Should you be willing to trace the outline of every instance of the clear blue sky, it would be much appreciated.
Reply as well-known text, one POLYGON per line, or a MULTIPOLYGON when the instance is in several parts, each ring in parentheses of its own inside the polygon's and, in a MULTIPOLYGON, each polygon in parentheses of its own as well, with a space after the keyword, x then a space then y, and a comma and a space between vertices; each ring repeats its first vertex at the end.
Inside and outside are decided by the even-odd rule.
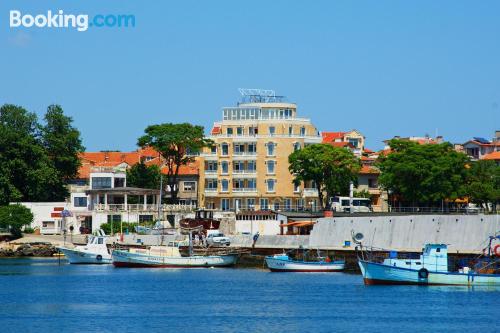
POLYGON ((492 137, 494 131, 500 128, 500 1, 179 1, 0 1, 0 103, 15 103, 42 115, 49 104, 60 103, 80 130, 87 150, 136 150, 136 139, 147 125, 164 122, 191 122, 209 127, 221 117, 221 107, 235 105, 239 98, 238 87, 273 89, 297 103, 301 116, 310 117, 319 130, 333 131, 357 129, 366 135, 368 148, 382 148, 381 140, 397 135, 434 135, 436 131, 452 142, 463 142, 473 136, 492 137), (63 9, 65 13, 112 14, 135 14, 137 27, 131 29, 101 28, 82 32, 60 29, 10 29, 8 21, 11 8, 34 14, 63 9))

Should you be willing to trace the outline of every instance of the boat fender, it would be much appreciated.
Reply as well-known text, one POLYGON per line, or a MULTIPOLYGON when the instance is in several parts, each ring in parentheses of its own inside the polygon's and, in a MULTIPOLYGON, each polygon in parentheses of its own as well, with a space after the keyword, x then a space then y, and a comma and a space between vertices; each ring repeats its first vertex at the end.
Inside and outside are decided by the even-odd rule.
POLYGON ((102 261, 103 257, 102 259, 102 255, 97 255, 96 258, 97 261, 102 261))
POLYGON ((496 244, 493 250, 494 254, 499 257, 500 257, 500 244, 497 245, 496 244))
POLYGON ((418 272, 418 277, 422 279, 427 279, 429 274, 428 270, 424 268, 421 268, 418 272))

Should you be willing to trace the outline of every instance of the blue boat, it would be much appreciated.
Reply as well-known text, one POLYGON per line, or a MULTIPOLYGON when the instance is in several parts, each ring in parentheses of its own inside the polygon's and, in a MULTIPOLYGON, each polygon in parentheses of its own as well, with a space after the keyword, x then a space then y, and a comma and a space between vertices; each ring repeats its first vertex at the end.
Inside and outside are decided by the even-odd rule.
POLYGON ((271 256, 266 256, 265 260, 268 267, 272 272, 333 272, 340 271, 344 270, 345 266, 345 260, 332 260, 328 257, 318 257, 316 261, 295 260, 291 258, 285 253, 271 256))
POLYGON ((495 251, 491 248, 493 240, 500 239, 500 236, 490 238, 486 254, 461 265, 457 271, 449 271, 448 248, 446 244, 426 244, 420 256, 414 259, 398 258, 398 253, 394 251, 389 251, 389 258, 379 258, 373 253, 380 253, 380 249, 368 248, 363 248, 358 241, 358 263, 366 285, 381 284, 400 284, 435 285, 500 286, 500 260, 496 254, 500 249, 500 245, 495 245, 495 251))

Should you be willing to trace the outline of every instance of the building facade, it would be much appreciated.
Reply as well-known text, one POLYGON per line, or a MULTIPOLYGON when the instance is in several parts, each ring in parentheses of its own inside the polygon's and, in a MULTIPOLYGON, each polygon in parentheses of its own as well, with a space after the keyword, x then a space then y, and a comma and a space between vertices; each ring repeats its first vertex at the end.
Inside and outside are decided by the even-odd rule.
POLYGON ((318 194, 312 183, 304 183, 296 186, 288 169, 288 156, 295 150, 300 149, 307 145, 321 142, 321 137, 309 119, 297 117, 297 104, 283 102, 274 98, 258 98, 258 102, 241 103, 234 107, 223 107, 222 121, 214 123, 210 137, 216 144, 200 155, 200 205, 208 208, 224 210, 303 210, 318 206, 318 194))

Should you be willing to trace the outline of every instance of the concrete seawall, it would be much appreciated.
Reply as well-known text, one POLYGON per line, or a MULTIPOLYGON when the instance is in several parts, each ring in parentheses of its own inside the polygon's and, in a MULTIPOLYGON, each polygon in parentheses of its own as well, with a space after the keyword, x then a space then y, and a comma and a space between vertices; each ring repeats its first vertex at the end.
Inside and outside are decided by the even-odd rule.
POLYGON ((363 244, 388 249, 393 249, 401 251, 419 252, 425 243, 443 243, 449 245, 450 252, 471 253, 478 253, 487 245, 488 237, 500 231, 500 215, 404 215, 398 216, 389 215, 381 216, 343 217, 321 218, 312 230, 309 241, 309 248, 334 249, 340 249, 349 250, 354 248, 351 239, 351 231, 364 233, 363 244), (345 241, 351 241, 351 247, 345 247, 345 241))

